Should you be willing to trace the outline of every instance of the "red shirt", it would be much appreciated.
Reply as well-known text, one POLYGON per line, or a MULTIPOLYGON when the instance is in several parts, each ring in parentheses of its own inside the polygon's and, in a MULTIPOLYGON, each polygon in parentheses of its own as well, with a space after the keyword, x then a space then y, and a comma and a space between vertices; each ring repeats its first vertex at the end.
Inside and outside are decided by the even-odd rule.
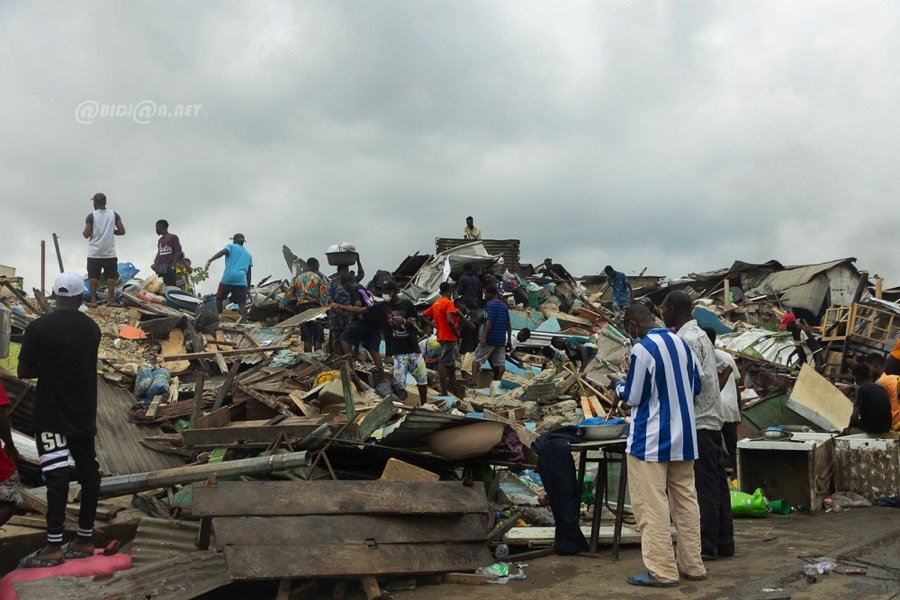
POLYGON ((424 315, 434 320, 437 331, 437 341, 458 341, 458 337, 454 334, 447 321, 447 314, 455 314, 457 310, 452 300, 446 297, 442 296, 431 306, 424 312, 424 315))
MULTIPOLYGON (((16 465, 7 454, 4 449, 0 446, 0 482, 7 480, 12 475, 16 472, 16 465)), ((3 386, 0 382, 0 411, 11 404, 3 386)))

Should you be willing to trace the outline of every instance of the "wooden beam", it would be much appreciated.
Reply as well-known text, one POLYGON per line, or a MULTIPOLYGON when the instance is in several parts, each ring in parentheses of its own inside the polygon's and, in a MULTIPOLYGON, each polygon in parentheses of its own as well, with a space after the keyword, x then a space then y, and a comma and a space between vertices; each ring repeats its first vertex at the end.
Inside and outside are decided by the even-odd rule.
MULTIPOLYGON (((102 478, 100 492, 101 497, 110 497, 130 494, 151 489, 204 480, 210 475, 223 476, 262 473, 308 465, 309 459, 307 452, 290 453, 228 461, 212 464, 194 465, 149 472, 102 478)), ((46 494, 46 487, 31 489, 31 494, 39 497, 46 494)))
POLYGON ((224 549, 225 560, 229 575, 236 580, 281 579, 288 577, 298 578, 343 577, 410 574, 473 570, 490 563, 493 559, 484 543, 468 544, 412 544, 380 545, 374 547, 360 546, 322 545, 312 547, 240 546, 229 546, 224 549))
MULTIPOLYGON (((487 500, 483 489, 466 488, 457 482, 340 481, 270 481, 220 482, 216 488, 207 488, 197 485, 193 487, 194 501, 193 510, 195 516, 263 516, 327 514, 404 514, 417 515, 483 513, 487 510, 487 500)), ((272 459, 287 455, 273 455, 272 459)))
POLYGON ((192 429, 197 427, 197 422, 201 414, 201 410, 203 401, 203 393, 205 381, 205 373, 199 369, 196 374, 194 393, 190 422, 190 426, 192 429))
POLYGON ((164 362, 172 361, 202 359, 214 358, 217 353, 221 354, 223 357, 240 356, 244 356, 262 352, 266 352, 289 348, 291 344, 281 344, 258 348, 246 348, 230 350, 221 350, 217 352, 208 351, 166 355, 159 358, 164 362))
POLYGON ((212 520, 217 549, 221 551, 227 546, 248 546, 264 544, 268 546, 316 546, 327 540, 328 544, 367 545, 367 543, 390 544, 486 542, 486 533, 481 514, 467 514, 463 515, 440 515, 424 517, 369 515, 318 515, 262 517, 217 517, 212 520))
POLYGON ((354 436, 360 441, 364 441, 369 438, 373 432, 383 425, 395 415, 394 401, 400 402, 392 393, 385 398, 381 400, 382 401, 367 413, 360 423, 357 431, 349 433, 354 436))
POLYGON ((219 389, 217 393, 216 399, 212 407, 214 411, 220 408, 229 392, 240 369, 241 361, 235 361, 228 373, 222 385, 219 389))
MULTIPOLYGON (((293 417, 286 422, 273 425, 263 425, 262 421, 238 423, 225 427, 185 430, 181 432, 185 447, 213 447, 245 443, 271 443, 279 434, 284 433, 290 441, 301 438, 311 433, 321 425, 331 420, 331 416, 313 418, 293 417)), ((228 410, 227 407, 219 410, 228 410)))
POLYGON ((351 375, 349 361, 344 361, 341 365, 340 370, 343 395, 348 421, 352 421, 355 417, 356 413, 352 395, 351 384, 351 375))

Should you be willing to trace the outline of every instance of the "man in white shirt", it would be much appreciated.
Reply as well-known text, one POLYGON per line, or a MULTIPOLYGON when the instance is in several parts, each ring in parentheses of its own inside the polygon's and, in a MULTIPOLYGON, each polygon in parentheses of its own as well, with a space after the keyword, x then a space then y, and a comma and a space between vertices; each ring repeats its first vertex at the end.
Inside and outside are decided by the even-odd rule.
POLYGON ((466 227, 464 228, 463 239, 470 240, 482 240, 482 233, 480 229, 474 225, 474 220, 472 216, 468 216, 466 219, 466 227))
MULTIPOLYGON (((722 430, 722 434, 727 455, 725 461, 731 468, 736 469, 737 426, 741 419, 741 413, 739 403, 739 396, 737 383, 740 379, 740 373, 732 355, 721 348, 715 348, 716 363, 719 380, 721 399, 721 411, 724 422, 722 430)), ((714 346, 716 341, 716 331, 710 327, 702 327, 714 346)))
POLYGON ((120 216, 116 212, 106 209, 107 199, 104 193, 97 193, 91 198, 95 210, 86 217, 83 235, 88 241, 87 270, 89 279, 90 295, 90 306, 95 309, 97 305, 97 291, 101 274, 107 282, 107 306, 115 305, 115 286, 118 278, 117 265, 117 259, 114 236, 120 236, 125 234, 125 229, 120 216))
POLYGON ((659 308, 666 326, 676 328, 678 336, 689 345, 697 357, 701 373, 701 390, 695 399, 698 457, 694 462, 695 482, 700 510, 702 554, 705 560, 714 560, 718 557, 728 557, 734 554, 734 541, 733 518, 727 478, 725 471, 721 432, 724 422, 722 417, 720 388, 714 349, 706 334, 692 317, 693 301, 686 292, 674 291, 668 294, 659 308))

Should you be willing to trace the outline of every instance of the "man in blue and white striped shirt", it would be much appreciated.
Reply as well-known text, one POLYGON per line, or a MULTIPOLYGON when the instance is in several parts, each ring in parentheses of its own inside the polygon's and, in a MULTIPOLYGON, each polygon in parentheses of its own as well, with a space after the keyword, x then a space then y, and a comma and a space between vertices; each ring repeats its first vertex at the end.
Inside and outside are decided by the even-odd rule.
POLYGON ((648 571, 627 579, 629 584, 654 587, 671 587, 677 585, 680 573, 690 580, 705 579, 706 570, 700 556, 700 519, 694 482, 693 462, 698 456, 694 410, 694 396, 700 392, 700 374, 696 357, 685 341, 663 328, 658 328, 651 312, 643 304, 632 304, 624 314, 624 329, 628 335, 642 339, 632 349, 627 380, 616 385, 617 400, 610 413, 614 413, 619 398, 632 408, 626 448, 629 491, 637 525, 642 535, 642 557, 648 571), (670 518, 675 523, 678 552, 677 562, 671 541, 670 518))

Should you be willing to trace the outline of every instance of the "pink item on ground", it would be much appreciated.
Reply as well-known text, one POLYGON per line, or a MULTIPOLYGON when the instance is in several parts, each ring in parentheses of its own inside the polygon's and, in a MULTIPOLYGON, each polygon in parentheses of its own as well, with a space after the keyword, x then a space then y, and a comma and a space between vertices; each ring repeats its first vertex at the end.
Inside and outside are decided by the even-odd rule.
POLYGON ((27 568, 17 569, 4 576, 0 581, 0 600, 19 600, 13 585, 14 582, 35 580, 51 577, 69 576, 74 577, 87 577, 101 575, 110 575, 118 571, 130 569, 132 565, 132 560, 130 556, 125 554, 115 554, 108 556, 103 555, 103 549, 96 549, 93 557, 78 559, 67 559, 63 564, 52 567, 38 568, 27 568))

